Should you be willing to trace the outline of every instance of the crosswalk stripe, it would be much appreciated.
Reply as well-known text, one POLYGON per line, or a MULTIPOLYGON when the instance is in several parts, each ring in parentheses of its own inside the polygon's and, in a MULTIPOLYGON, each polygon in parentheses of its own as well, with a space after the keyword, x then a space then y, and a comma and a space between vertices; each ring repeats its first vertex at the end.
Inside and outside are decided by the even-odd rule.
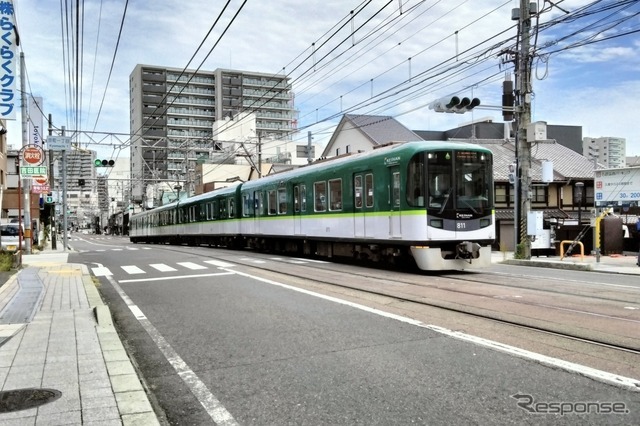
POLYGON ((193 270, 207 269, 207 267, 191 262, 177 262, 177 264, 187 268, 193 270))
POLYGON ((152 264, 148 265, 150 266, 161 272, 168 272, 174 271, 178 270, 174 268, 165 264, 152 264))
POLYGON ((136 266, 132 265, 129 265, 120 267, 126 272, 130 274, 143 274, 146 272, 145 271, 136 266))
POLYGON ((113 275, 109 269, 105 267, 95 267, 91 269, 93 270, 92 271, 96 277, 101 276, 109 276, 113 275))
POLYGON ((222 261, 216 260, 208 260, 203 262, 209 264, 219 267, 232 267, 236 265, 222 261))
POLYGON ((245 257, 240 259, 241 260, 249 261, 251 262, 261 264, 266 263, 266 261, 260 260, 255 258, 245 257))

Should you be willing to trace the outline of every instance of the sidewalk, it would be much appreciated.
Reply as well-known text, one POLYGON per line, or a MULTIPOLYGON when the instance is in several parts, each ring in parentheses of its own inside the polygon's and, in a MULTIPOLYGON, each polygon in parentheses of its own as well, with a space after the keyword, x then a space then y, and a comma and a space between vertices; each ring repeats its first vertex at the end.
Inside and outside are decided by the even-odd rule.
POLYGON ((529 260, 521 260, 513 258, 513 252, 492 252, 492 262, 512 265, 579 270, 615 274, 640 275, 640 268, 637 264, 638 254, 629 252, 618 255, 601 256, 598 260, 597 256, 589 255, 582 256, 577 255, 566 257, 562 259, 558 256, 540 257, 533 257, 529 260))
POLYGON ((59 251, 46 250, 37 254, 23 256, 23 267, 0 287, 0 425, 46 424, 51 425, 73 424, 128 425, 160 425, 134 368, 113 325, 108 307, 103 303, 86 265, 67 263, 68 254, 61 251, 62 244, 58 244, 59 251))

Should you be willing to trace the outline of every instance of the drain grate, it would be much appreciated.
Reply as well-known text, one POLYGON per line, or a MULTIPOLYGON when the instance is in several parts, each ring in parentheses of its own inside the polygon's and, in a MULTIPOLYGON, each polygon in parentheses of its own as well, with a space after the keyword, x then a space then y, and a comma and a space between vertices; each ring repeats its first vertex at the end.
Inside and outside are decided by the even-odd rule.
POLYGON ((6 413, 29 409, 54 401, 61 397, 62 393, 59 390, 51 389, 26 388, 4 391, 0 391, 0 413, 6 413))

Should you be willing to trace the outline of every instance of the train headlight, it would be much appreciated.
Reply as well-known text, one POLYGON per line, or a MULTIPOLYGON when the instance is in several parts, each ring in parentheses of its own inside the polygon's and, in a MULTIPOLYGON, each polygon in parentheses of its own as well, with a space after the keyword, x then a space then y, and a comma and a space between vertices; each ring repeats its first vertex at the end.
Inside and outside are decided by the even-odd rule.
POLYGON ((430 226, 435 228, 439 228, 442 229, 443 227, 443 223, 442 219, 431 219, 430 222, 430 226))

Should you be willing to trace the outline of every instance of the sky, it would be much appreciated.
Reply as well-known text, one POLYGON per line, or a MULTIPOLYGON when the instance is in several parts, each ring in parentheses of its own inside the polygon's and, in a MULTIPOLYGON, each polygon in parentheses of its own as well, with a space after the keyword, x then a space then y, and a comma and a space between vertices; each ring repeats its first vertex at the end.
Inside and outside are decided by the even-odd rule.
MULTIPOLYGON (((129 77, 136 64, 207 70, 223 68, 288 75, 292 82, 300 132, 292 139, 306 142, 309 131, 316 143, 325 144, 344 113, 392 116, 411 130, 447 130, 484 117, 501 122, 502 80, 513 72, 512 52, 516 44, 517 22, 511 19, 517 0, 206 0, 170 1, 84 0, 83 26, 74 25, 76 10, 64 10, 76 1, 16 0, 14 6, 26 71, 26 92, 43 98, 43 113, 52 115, 54 127, 82 130, 75 140, 102 155, 129 157, 129 77), (427 106, 436 99, 455 95, 480 98, 481 106, 465 114, 437 113, 427 106)), ((582 126, 583 137, 625 137, 628 156, 640 154, 640 125, 635 104, 640 93, 640 2, 624 0, 555 0, 553 8, 549 2, 539 2, 540 16, 532 21, 538 30, 533 33, 532 120, 550 124, 582 126)), ((21 115, 7 124, 9 145, 22 146, 21 115)))

